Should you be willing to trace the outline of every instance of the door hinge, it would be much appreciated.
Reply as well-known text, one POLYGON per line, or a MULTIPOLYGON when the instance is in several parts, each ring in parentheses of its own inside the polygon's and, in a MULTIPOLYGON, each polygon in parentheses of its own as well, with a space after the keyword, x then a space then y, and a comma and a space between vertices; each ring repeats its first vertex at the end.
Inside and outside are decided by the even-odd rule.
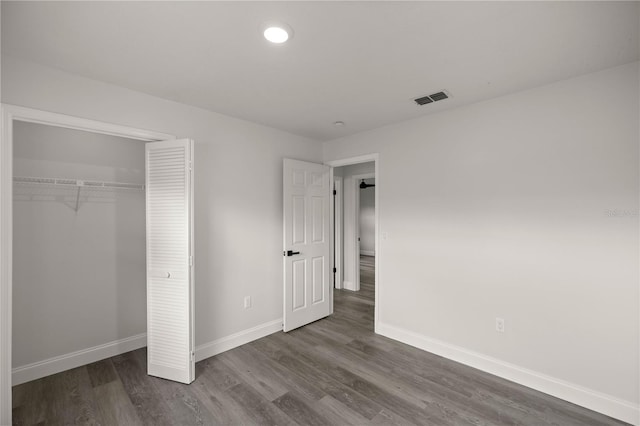
POLYGON ((189 256, 189 266, 192 267, 193 267, 193 256, 189 256))
POLYGON ((334 188, 333 193, 334 196, 337 195, 337 192, 334 188))
POLYGON ((195 352, 193 351, 191 351, 190 357, 191 355, 191 360, 195 360, 195 352))
POLYGON ((337 273, 337 268, 334 267, 333 269, 333 273, 337 273))

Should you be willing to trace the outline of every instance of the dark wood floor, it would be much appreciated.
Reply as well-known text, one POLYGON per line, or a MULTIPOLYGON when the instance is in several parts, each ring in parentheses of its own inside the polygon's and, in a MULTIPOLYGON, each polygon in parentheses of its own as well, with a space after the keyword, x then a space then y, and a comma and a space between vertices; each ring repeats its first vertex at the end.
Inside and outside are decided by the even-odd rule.
POLYGON ((360 292, 336 291, 334 315, 286 334, 280 332, 197 363, 197 380, 189 386, 150 377, 145 374, 145 350, 138 350, 14 387, 13 424, 71 425, 76 424, 131 425, 268 425, 275 424, 328 425, 365 424, 388 425, 616 425, 623 424, 605 416, 383 337, 373 334, 373 258, 362 257, 360 292))

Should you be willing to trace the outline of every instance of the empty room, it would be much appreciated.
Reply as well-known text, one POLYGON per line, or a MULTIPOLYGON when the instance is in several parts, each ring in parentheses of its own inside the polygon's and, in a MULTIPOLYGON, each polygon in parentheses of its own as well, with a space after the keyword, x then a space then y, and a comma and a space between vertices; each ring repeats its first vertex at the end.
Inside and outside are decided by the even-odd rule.
POLYGON ((498 2, 466 1, 1 1, 0 254, 0 425, 109 425, 640 425, 640 1, 498 2))

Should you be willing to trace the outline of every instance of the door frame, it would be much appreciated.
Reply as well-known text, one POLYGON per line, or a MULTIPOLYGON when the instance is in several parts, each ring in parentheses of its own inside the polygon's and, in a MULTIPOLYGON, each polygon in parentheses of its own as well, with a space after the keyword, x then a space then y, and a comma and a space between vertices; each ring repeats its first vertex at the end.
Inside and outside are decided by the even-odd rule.
POLYGON ((375 178, 375 173, 366 173, 360 174, 352 175, 353 183, 353 199, 351 204, 353 208, 351 224, 353 227, 354 236, 356 239, 353 246, 354 250, 353 257, 354 261, 352 266, 353 270, 354 282, 353 284, 356 292, 360 290, 360 245, 361 241, 360 232, 360 195, 359 180, 375 178))
MULTIPOLYGON (((375 168, 374 178, 376 179, 375 194, 375 217, 374 221, 375 235, 375 263, 374 286, 375 291, 374 306, 374 332, 379 334, 379 317, 381 297, 380 296, 380 291, 382 287, 380 276, 380 268, 382 264, 383 253, 380 249, 379 215, 380 207, 380 172, 380 162, 378 152, 354 157, 348 157, 329 161, 325 161, 325 164, 331 167, 330 172, 330 188, 333 188, 334 182, 334 167, 339 167, 368 162, 374 162, 375 168)), ((335 235, 333 215, 331 215, 330 223, 332 231, 330 234, 335 235)), ((330 211, 334 211, 334 201, 332 196, 330 199, 330 211)), ((333 258, 334 245, 332 241, 331 248, 332 251, 331 256, 333 258)), ((331 312, 333 312, 333 290, 331 296, 332 307, 331 312)))
POLYGON ((12 424, 12 365, 11 361, 12 343, 12 240, 13 224, 12 220, 13 202, 13 123, 17 121, 33 123, 122 137, 148 142, 175 139, 175 135, 130 127, 40 110, 8 104, 1 104, 0 153, 0 424, 12 424))
POLYGON ((333 198, 334 202, 333 214, 334 220, 333 237, 334 235, 333 245, 334 251, 333 256, 335 272, 334 275, 334 289, 342 289, 343 271, 343 264, 342 260, 343 252, 342 248, 343 242, 343 177, 339 176, 334 176, 334 187, 335 194, 333 198))

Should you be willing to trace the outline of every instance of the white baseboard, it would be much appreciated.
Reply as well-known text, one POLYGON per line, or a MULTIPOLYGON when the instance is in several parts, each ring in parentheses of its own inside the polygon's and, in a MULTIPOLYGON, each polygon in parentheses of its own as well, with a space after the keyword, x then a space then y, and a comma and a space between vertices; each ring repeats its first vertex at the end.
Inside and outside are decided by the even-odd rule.
POLYGON ((345 279, 342 284, 342 289, 346 290, 355 291, 356 291, 356 289, 354 283, 350 281, 346 281, 345 279))
MULTIPOLYGON (((144 347, 148 344, 146 340, 147 334, 143 333, 138 335, 86 349, 55 357, 12 369, 12 385, 14 386, 84 365, 144 347)), ((200 346, 196 347, 196 362, 242 345, 273 333, 282 330, 282 318, 234 334, 200 346)))
POLYGON ((242 345, 282 330, 282 319, 277 319, 236 333, 208 343, 197 346, 195 352, 196 362, 216 355, 242 345))
POLYGON ((494 358, 409 331, 379 322, 376 332, 382 335, 432 353, 461 363, 528 387, 629 423, 640 426, 640 405, 627 401, 537 372, 494 358))
MULTIPOLYGON (((86 349, 55 357, 15 368, 12 371, 12 386, 17 385, 64 371, 114 356, 144 347, 148 344, 146 332, 138 335, 86 349)), ((196 347, 196 362, 242 345, 273 333, 282 330, 282 318, 272 321, 196 347)))
POLYGON ((40 361, 12 369, 12 386, 17 385, 88 364, 117 355, 144 347, 147 343, 147 336, 145 332, 137 335, 104 344, 40 361))
POLYGON ((360 253, 361 255, 370 256, 375 256, 375 251, 361 250, 360 249, 360 253))

